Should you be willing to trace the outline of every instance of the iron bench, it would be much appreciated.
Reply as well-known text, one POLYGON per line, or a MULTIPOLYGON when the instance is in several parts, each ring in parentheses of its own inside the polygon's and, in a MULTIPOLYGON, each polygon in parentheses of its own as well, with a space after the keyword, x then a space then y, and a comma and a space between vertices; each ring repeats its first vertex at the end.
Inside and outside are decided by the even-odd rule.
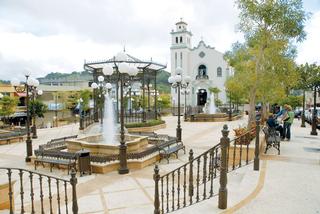
POLYGON ((174 143, 172 145, 172 143, 165 145, 160 146, 159 149, 159 154, 160 158, 159 161, 160 163, 163 158, 166 158, 168 163, 169 163, 169 158, 171 154, 175 154, 178 159, 178 154, 179 150, 183 150, 185 155, 185 152, 186 154, 185 147, 182 142, 176 142, 174 143))
POLYGON ((263 131, 265 135, 266 145, 265 151, 264 153, 266 154, 269 148, 273 147, 277 149, 278 151, 278 155, 280 155, 280 134, 275 128, 271 128, 266 126, 266 127, 263 128, 263 131))
POLYGON ((43 167, 45 167, 45 163, 49 164, 50 168, 50 172, 52 172, 52 168, 56 165, 59 169, 60 164, 61 165, 67 166, 68 171, 68 175, 72 168, 76 169, 76 162, 77 158, 76 154, 72 154, 72 156, 71 156, 68 154, 64 154, 63 152, 55 151, 49 152, 51 151, 37 150, 35 152, 36 157, 34 160, 35 170, 37 169, 37 165, 41 163, 43 167), (49 153, 57 153, 53 155, 49 153))

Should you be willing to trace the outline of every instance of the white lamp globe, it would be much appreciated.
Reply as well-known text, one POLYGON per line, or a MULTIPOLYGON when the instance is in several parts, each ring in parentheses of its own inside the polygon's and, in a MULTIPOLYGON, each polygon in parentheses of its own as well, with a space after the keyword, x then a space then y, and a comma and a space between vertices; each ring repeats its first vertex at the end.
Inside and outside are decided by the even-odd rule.
POLYGON ((184 79, 185 83, 189 84, 191 81, 191 77, 187 75, 187 76, 184 77, 184 79))
POLYGON ((37 94, 38 92, 38 96, 39 94, 40 96, 44 93, 43 92, 42 90, 38 90, 37 94))
POLYGON ((127 55, 123 52, 119 52, 116 56, 116 60, 119 61, 127 61, 127 55))
POLYGON ((28 78, 27 83, 27 85, 32 86, 34 86, 34 82, 35 83, 33 78, 28 78))
POLYGON ((79 102, 82 103, 83 101, 82 97, 81 99, 80 97, 79 102))
POLYGON ((112 87, 111 83, 106 83, 105 87, 108 89, 111 89, 112 87))
POLYGON ((120 65, 118 67, 120 73, 129 73, 129 67, 127 63, 120 63, 120 65))
POLYGON ((94 82, 94 83, 91 84, 91 88, 95 89, 98 88, 98 84, 94 82))
POLYGON ((174 81, 174 76, 170 76, 168 79, 168 81, 171 85, 174 81))
POLYGON ((181 75, 177 75, 173 78, 176 80, 174 81, 178 83, 181 82, 182 79, 181 75))
POLYGON ((15 79, 11 80, 11 85, 14 86, 19 86, 20 85, 20 81, 18 79, 15 79))
POLYGON ((0 98, 1 100, 4 96, 1 92, 0 94, 0 98))
POLYGON ((37 79, 34 79, 34 86, 37 87, 38 87, 40 83, 39 82, 37 79))
POLYGON ((138 74, 138 69, 136 67, 132 66, 130 66, 129 69, 129 75, 134 76, 138 74))
POLYGON ((98 79, 99 82, 103 82, 104 81, 104 77, 103 76, 99 76, 98 79))
POLYGON ((113 67, 109 65, 105 65, 107 66, 104 66, 102 70, 103 74, 108 76, 113 74, 113 67))
POLYGON ((176 73, 177 75, 181 75, 183 73, 183 69, 181 67, 177 67, 176 69, 176 73))

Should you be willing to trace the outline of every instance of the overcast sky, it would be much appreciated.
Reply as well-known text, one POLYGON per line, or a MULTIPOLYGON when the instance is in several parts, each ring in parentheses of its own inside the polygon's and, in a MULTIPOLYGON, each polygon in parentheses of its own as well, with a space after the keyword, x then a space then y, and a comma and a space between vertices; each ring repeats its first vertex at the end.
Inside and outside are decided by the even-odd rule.
MULTIPOLYGON (((0 79, 11 79, 15 77, 22 79, 24 69, 30 69, 33 77, 40 77, 52 72, 68 72, 83 70, 84 60, 94 60, 110 58, 123 49, 124 44, 128 53, 140 59, 150 59, 167 64, 170 71, 170 30, 175 28, 175 24, 182 17, 188 24, 188 28, 193 32, 192 45, 196 47, 201 37, 208 44, 223 52, 230 49, 232 43, 242 39, 242 35, 236 32, 238 21, 238 11, 232 0, 104 0, 0 0, 0 79)), ((312 16, 307 23, 306 30, 308 34, 307 38, 298 48, 297 63, 312 62, 320 63, 318 51, 320 48, 320 0, 304 0, 304 6, 307 11, 312 12, 312 16)))

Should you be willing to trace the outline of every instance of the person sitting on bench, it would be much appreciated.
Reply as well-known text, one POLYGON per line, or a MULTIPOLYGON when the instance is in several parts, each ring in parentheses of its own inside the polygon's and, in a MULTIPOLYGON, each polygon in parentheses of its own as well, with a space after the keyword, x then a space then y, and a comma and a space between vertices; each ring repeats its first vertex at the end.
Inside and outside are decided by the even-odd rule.
POLYGON ((277 131, 279 131, 281 137, 283 132, 283 127, 280 125, 279 124, 272 113, 270 113, 269 116, 268 120, 266 122, 268 126, 268 127, 273 128, 277 131))

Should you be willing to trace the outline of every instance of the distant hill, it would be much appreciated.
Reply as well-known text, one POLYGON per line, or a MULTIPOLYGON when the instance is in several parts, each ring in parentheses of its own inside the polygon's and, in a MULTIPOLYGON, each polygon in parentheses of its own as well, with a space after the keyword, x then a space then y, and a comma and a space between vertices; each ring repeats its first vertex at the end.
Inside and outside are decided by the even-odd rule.
MULTIPOLYGON (((43 82, 46 80, 58 80, 56 81, 63 80, 70 80, 68 81, 77 80, 92 80, 92 75, 90 72, 86 71, 79 71, 81 72, 74 71, 74 72, 67 74, 69 73, 65 73, 53 72, 48 74, 44 77, 39 78, 37 79, 41 82, 43 82)), ((162 93, 170 93, 170 84, 168 83, 168 79, 170 75, 170 73, 166 71, 163 70, 158 74, 157 79, 157 87, 161 94, 162 93)))

